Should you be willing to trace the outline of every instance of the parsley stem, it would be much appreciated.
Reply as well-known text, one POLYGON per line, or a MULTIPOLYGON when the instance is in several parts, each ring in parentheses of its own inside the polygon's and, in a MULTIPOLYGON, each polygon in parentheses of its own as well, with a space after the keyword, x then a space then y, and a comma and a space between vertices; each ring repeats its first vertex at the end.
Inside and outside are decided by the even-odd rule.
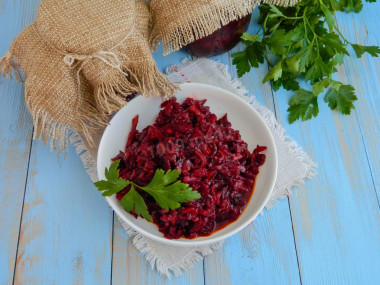
POLYGON ((130 181, 131 185, 138 189, 140 189, 144 191, 146 191, 146 187, 140 186, 135 183, 132 181, 130 181))
POLYGON ((270 68, 272 68, 274 66, 270 60, 268 56, 268 53, 267 48, 264 53, 265 57, 270 68))
POLYGON ((282 16, 286 19, 293 20, 302 19, 303 17, 304 16, 294 17, 282 16))
POLYGON ((342 38, 345 42, 351 45, 353 44, 347 40, 340 31, 337 27, 338 26, 334 26, 334 28, 342 38))
POLYGON ((262 26, 263 30, 263 38, 265 36, 266 32, 266 24, 269 16, 269 12, 266 16, 262 26))
MULTIPOLYGON (((263 28, 260 24, 260 27, 256 33, 256 35, 260 36, 260 32, 261 32, 263 28)), ((261 36, 264 36, 264 32, 263 30, 263 35, 261 36)))
POLYGON ((316 39, 315 37, 316 43, 318 54, 320 53, 319 46, 319 42, 317 37, 316 39))
POLYGON ((306 41, 309 43, 310 43, 310 41, 307 34, 306 23, 306 18, 305 14, 306 16, 307 6, 304 10, 302 18, 303 18, 304 28, 306 41))
POLYGON ((311 31, 313 32, 314 36, 314 37, 318 37, 318 36, 315 32, 313 28, 307 18, 305 16, 304 20, 305 19, 311 31))

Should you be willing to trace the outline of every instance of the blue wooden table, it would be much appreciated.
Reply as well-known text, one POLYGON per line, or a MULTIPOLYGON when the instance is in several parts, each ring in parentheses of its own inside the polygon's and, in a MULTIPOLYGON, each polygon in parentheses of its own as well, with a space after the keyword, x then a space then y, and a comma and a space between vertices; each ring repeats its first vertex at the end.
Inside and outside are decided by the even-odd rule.
MULTIPOLYGON (((113 213, 93 186, 73 148, 69 148, 67 158, 58 157, 39 141, 32 141, 33 129, 30 115, 24 103, 23 85, 0 77, 0 284, 212 284, 380 284, 380 215, 379 211, 380 175, 380 60, 363 55, 362 59, 348 57, 335 77, 354 86, 359 98, 351 117, 331 112, 321 99, 319 118, 308 122, 288 124, 286 108, 291 94, 282 90, 274 93, 269 83, 262 85, 261 81, 267 71, 266 65, 254 70, 242 78, 243 84, 273 111, 289 132, 319 165, 318 176, 293 192, 291 196, 280 201, 276 207, 260 216, 246 229, 227 240, 224 246, 181 276, 168 280, 152 270, 144 259, 133 246, 113 213)), ((0 0, 0 54, 4 54, 15 36, 35 18, 39 0, 0 0)), ((363 44, 380 45, 380 4, 366 4, 359 15, 339 15, 337 21, 342 32, 349 40, 363 44)), ((177 63, 188 55, 180 51, 163 58, 159 51, 154 55, 161 70, 169 65, 177 63)), ((214 59, 229 65, 232 74, 237 75, 231 63, 231 52, 214 59)), ((255 30, 253 23, 249 29, 255 30)))

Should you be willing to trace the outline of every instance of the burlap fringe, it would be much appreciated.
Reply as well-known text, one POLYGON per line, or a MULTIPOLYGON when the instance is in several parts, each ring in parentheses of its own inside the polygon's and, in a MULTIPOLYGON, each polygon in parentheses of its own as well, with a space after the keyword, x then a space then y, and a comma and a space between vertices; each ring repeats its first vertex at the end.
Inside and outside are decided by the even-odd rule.
POLYGON ((132 86, 123 74, 119 74, 114 76, 105 82, 100 83, 95 89, 94 94, 96 103, 100 112, 105 115, 110 114, 118 110, 127 104, 126 98, 133 94, 132 86))
POLYGON ((0 60, 0 73, 3 77, 7 77, 12 79, 12 70, 14 71, 15 79, 19 82, 23 81, 22 78, 20 71, 20 66, 12 54, 8 51, 0 60))
MULTIPOLYGON (((73 128, 73 127, 59 122, 50 115, 47 111, 42 108, 37 108, 29 104, 31 100, 26 102, 27 106, 32 110, 33 125, 34 125, 33 139, 41 139, 45 145, 46 145, 50 138, 50 150, 58 151, 59 154, 63 153, 66 154, 68 150, 68 134, 73 128)), ((93 137, 97 130, 104 128, 107 124, 106 116, 103 116, 91 107, 86 104, 79 112, 79 117, 77 120, 78 125, 75 129, 81 133, 86 142, 89 147, 94 147, 94 142, 93 137), (93 109, 95 113, 91 113, 93 109)))
POLYGON ((41 139, 46 146, 46 144, 50 137, 50 150, 58 151, 60 153, 65 152, 66 154, 68 147, 68 138, 69 126, 60 123, 50 116, 48 112, 41 108, 36 111, 32 113, 34 128, 33 139, 41 139))
POLYGON ((147 97, 152 96, 160 96, 165 99, 171 98, 179 88, 178 85, 172 82, 164 75, 160 72, 154 63, 148 64, 141 64, 135 63, 130 66, 131 73, 138 75, 139 76, 135 76, 137 85, 139 93, 147 97))
POLYGON ((297 4, 300 0, 262 0, 261 3, 264 4, 272 4, 278 6, 284 7, 293 6, 297 4))
POLYGON ((253 8, 257 6, 260 2, 259 0, 252 1, 248 1, 244 6, 240 3, 235 3, 231 1, 228 6, 216 7, 216 6, 208 8, 207 12, 203 13, 201 18, 195 18, 187 22, 170 32, 162 36, 162 31, 157 30, 157 26, 153 26, 150 38, 150 42, 151 46, 156 47, 161 40, 163 44, 163 54, 166 55, 183 47, 196 40, 209 35, 223 26, 234 20, 240 19, 252 12, 253 8))
POLYGON ((108 79, 107 82, 103 82, 95 88, 95 99, 100 111, 111 114, 127 104, 126 98, 134 93, 141 94, 147 97, 152 96, 161 96, 165 99, 171 98, 178 89, 177 85, 171 82, 159 71, 154 63, 144 62, 135 62, 137 63, 126 62, 126 65, 121 67, 124 73, 128 73, 128 77, 121 73, 108 79))

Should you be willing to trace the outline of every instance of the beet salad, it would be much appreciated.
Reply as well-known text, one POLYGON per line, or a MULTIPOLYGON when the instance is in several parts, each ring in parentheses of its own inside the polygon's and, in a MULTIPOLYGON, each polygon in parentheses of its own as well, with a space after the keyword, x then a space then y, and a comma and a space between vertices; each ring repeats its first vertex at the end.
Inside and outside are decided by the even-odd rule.
MULTIPOLYGON (((233 129, 226 115, 218 119, 205 104, 207 100, 196 100, 188 97, 181 105, 175 98, 161 103, 161 109, 154 123, 141 131, 137 131, 138 115, 132 120, 132 127, 124 150, 112 160, 120 160, 119 169, 119 177, 133 182, 143 186, 148 184, 152 179, 157 169, 169 170, 174 169, 181 171, 180 176, 181 181, 200 193, 200 198, 183 204, 175 210, 166 210, 160 207, 150 195, 142 191, 138 191, 144 199, 153 221, 166 238, 170 239, 187 238, 206 236, 236 220, 245 208, 253 192, 256 177, 259 172, 259 167, 264 164, 266 157, 262 152, 266 150, 266 146, 257 146, 253 152, 249 152, 247 143, 242 140, 239 131, 233 129)), ((129 192, 130 185, 115 196, 120 200, 129 192)))

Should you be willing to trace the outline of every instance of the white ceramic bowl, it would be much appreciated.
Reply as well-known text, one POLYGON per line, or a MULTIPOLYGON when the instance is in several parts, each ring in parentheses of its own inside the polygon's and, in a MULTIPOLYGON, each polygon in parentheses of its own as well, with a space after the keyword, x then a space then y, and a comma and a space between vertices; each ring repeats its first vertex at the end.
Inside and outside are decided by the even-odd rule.
MULTIPOLYGON (((257 112, 245 101, 236 95, 225 90, 204 84, 188 83, 180 85, 180 90, 176 95, 178 102, 182 103, 186 97, 192 97, 198 99, 207 99, 206 105, 210 106, 211 111, 220 117, 228 112, 228 118, 234 128, 239 130, 243 140, 247 142, 251 152, 259 144, 267 147, 265 164, 260 167, 260 172, 256 179, 254 193, 245 210, 237 220, 221 230, 209 236, 192 239, 184 239, 170 240, 163 237, 156 225, 142 218, 136 219, 122 208, 118 200, 114 196, 105 198, 120 218, 143 235, 153 240, 171 245, 182 246, 196 246, 208 244, 227 238, 245 227, 260 213, 267 201, 274 186, 277 170, 277 153, 273 138, 267 126, 257 112)), ((130 131, 132 118, 139 114, 139 120, 137 129, 140 130, 153 123, 160 109, 161 99, 139 96, 133 100, 126 106, 116 113, 103 135, 98 149, 97 168, 100 180, 105 179, 104 172, 111 162, 111 158, 115 157, 125 146, 128 135, 130 131)))

